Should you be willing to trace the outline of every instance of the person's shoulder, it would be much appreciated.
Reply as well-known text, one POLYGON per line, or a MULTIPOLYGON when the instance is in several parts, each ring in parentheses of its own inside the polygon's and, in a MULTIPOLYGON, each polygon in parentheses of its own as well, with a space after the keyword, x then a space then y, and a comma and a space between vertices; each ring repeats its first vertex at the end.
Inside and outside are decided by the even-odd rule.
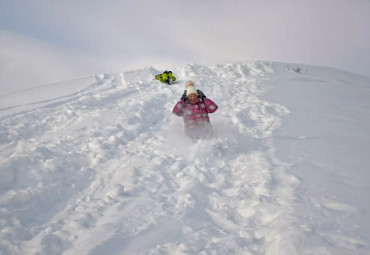
POLYGON ((204 97, 203 102, 208 103, 214 103, 213 100, 212 100, 209 98, 205 98, 204 97))

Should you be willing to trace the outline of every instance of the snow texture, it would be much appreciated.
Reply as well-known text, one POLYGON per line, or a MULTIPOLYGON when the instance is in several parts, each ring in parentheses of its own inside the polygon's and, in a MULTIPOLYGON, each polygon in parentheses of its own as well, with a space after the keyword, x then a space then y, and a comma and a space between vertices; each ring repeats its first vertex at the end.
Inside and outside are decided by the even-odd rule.
POLYGON ((32 254, 36 255, 63 254, 67 255, 132 254, 370 254, 369 202, 366 195, 369 191, 370 119, 370 79, 341 71, 323 67, 304 66, 305 73, 296 73, 286 69, 287 64, 267 62, 225 63, 210 67, 191 64, 171 69, 179 81, 170 87, 152 79, 163 70, 148 68, 116 74, 103 74, 69 82, 1 96, 0 113, 0 255, 32 254), (180 99, 187 79, 195 81, 196 88, 200 89, 219 106, 219 110, 209 116, 216 135, 211 139, 194 142, 184 137, 183 120, 171 113, 173 106, 180 99))

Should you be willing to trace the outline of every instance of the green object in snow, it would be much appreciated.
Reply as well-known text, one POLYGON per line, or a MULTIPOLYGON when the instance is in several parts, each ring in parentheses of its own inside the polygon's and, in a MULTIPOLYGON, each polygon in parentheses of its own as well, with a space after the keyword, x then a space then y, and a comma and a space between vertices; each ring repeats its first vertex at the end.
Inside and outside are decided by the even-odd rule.
POLYGON ((155 78, 163 83, 165 83, 169 85, 171 85, 175 80, 176 82, 176 78, 177 77, 173 76, 172 71, 165 71, 161 74, 157 74, 155 78))

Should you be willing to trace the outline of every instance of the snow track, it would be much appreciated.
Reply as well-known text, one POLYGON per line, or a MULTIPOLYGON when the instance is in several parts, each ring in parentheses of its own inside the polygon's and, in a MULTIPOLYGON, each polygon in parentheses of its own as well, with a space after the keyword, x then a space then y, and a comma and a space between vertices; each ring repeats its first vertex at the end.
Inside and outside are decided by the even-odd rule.
POLYGON ((0 143, 1 156, 0 205, 0 254, 239 254, 298 254, 299 236, 303 233, 292 213, 298 179, 286 173, 289 166, 277 159, 271 136, 289 113, 288 108, 259 99, 263 91, 261 86, 267 73, 273 73, 271 63, 254 62, 250 63, 234 63, 209 67, 189 65, 172 70, 180 81, 170 87, 153 80, 156 70, 152 68, 115 75, 99 75, 91 86, 62 100, 52 100, 41 107, 1 118, 0 143), (171 110, 183 92, 185 79, 194 79, 198 88, 219 105, 219 110, 210 116, 217 136, 211 140, 193 143, 184 137, 182 119, 171 114, 171 110))

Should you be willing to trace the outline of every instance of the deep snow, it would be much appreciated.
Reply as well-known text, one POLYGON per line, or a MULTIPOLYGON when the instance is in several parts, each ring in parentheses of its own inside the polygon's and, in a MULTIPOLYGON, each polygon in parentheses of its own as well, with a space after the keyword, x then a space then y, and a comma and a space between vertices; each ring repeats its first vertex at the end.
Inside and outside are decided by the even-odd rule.
POLYGON ((369 254, 370 229, 368 220, 370 207, 366 194, 370 192, 368 166, 370 151, 370 78, 322 67, 304 66, 305 72, 300 74, 289 71, 285 63, 257 62, 223 64, 209 67, 192 64, 172 69, 179 81, 169 87, 153 79, 161 70, 148 68, 116 74, 103 74, 69 82, 69 89, 74 85, 76 90, 66 93, 66 84, 43 87, 1 97, 0 118, 0 254, 317 254, 369 254), (170 112, 182 93, 186 79, 194 80, 197 87, 218 104, 219 110, 210 116, 216 135, 212 140, 193 143, 183 136, 183 121, 170 112))

